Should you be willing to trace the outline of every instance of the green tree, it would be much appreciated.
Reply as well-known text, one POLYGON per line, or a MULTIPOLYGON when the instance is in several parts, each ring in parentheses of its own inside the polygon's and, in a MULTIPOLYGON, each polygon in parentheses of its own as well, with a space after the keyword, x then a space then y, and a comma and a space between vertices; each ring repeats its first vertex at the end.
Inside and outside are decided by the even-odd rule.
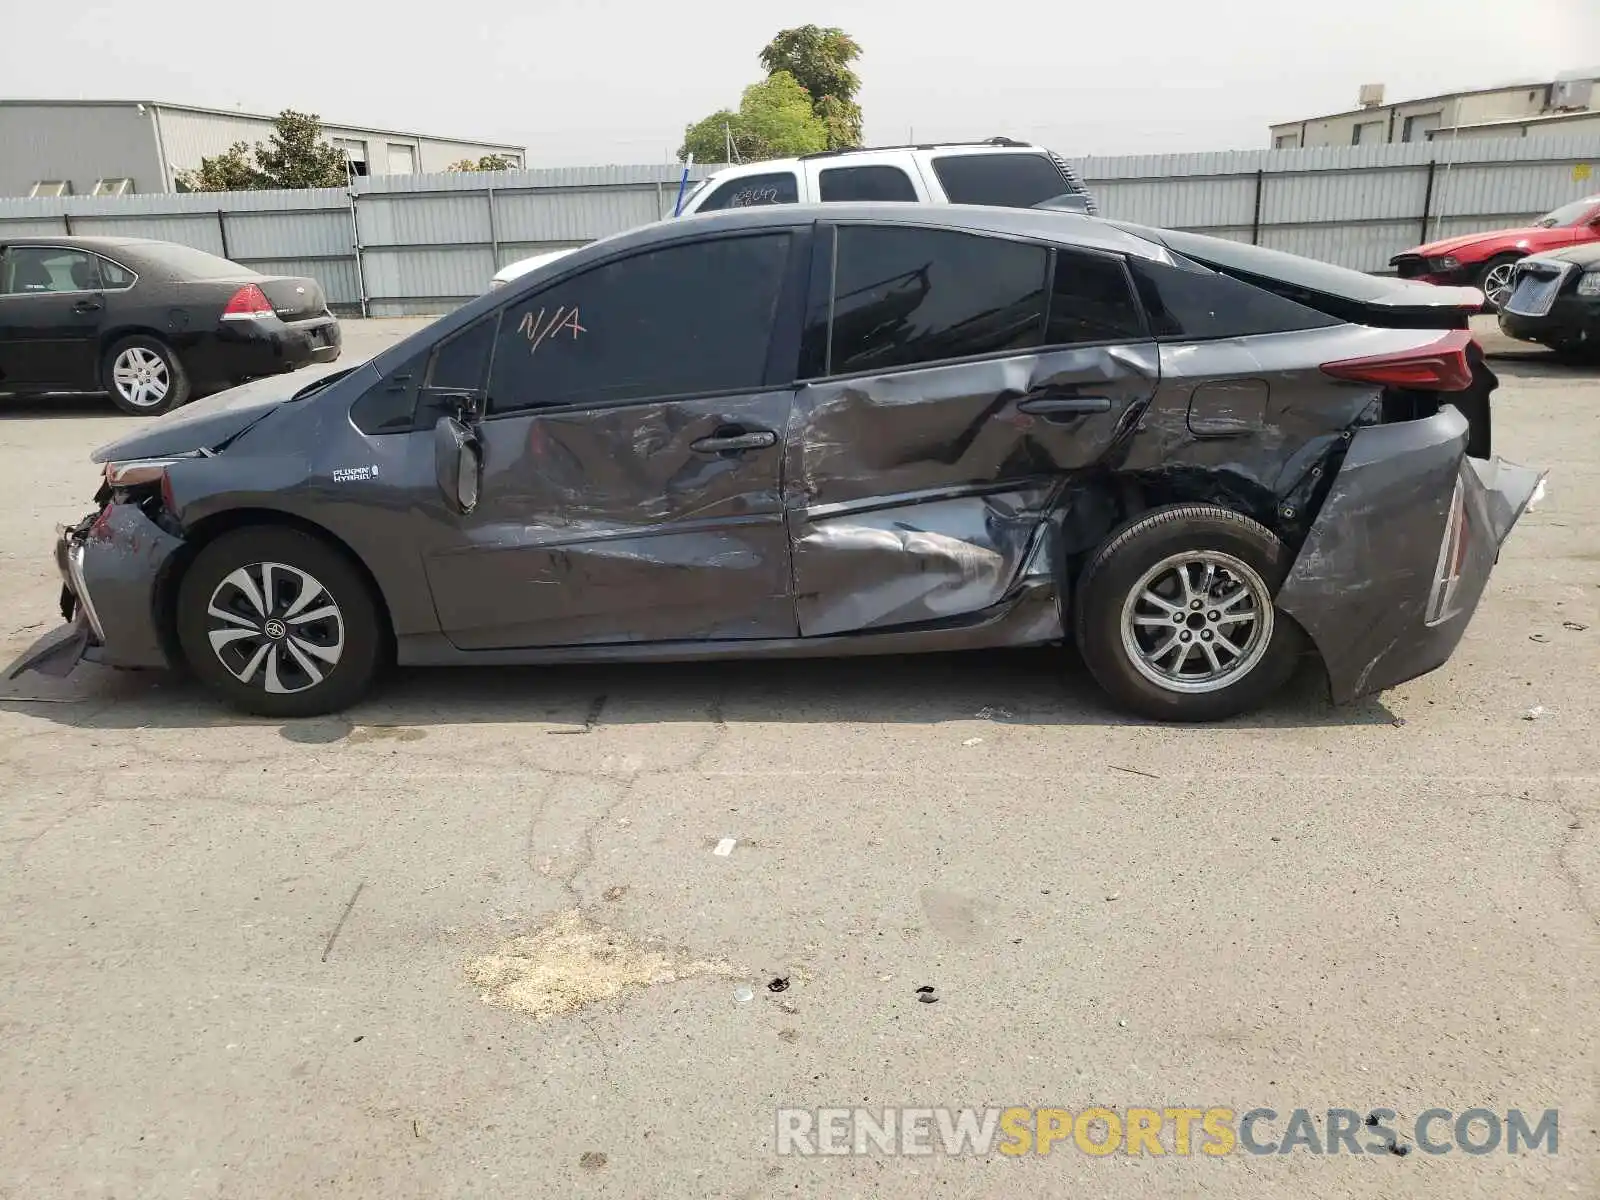
POLYGON ((179 191, 223 191, 344 187, 348 179, 345 153, 324 141, 319 116, 285 110, 274 121, 274 131, 267 144, 256 142, 253 151, 243 142, 234 143, 224 154, 202 160, 198 169, 179 172, 175 178, 179 191))
POLYGON ((448 171, 500 171, 512 169, 513 165, 510 159, 498 154, 483 155, 475 161, 471 159, 464 159, 449 165, 444 169, 448 171))
POLYGON ((345 153, 323 141, 320 117, 285 109, 276 119, 274 131, 266 144, 256 143, 255 155, 259 168, 272 182, 267 186, 284 189, 296 189, 344 186, 348 180, 345 153))
POLYGON ((253 190, 270 186, 249 157, 250 149, 246 142, 237 142, 222 154, 208 158, 203 157, 199 168, 177 172, 176 180, 177 189, 182 192, 207 192, 253 190))
POLYGON ((699 162, 727 161, 729 140, 740 162, 812 153, 828 148, 827 130, 813 110, 810 96, 788 72, 779 71, 744 90, 738 111, 721 110, 688 127, 677 156, 682 160, 692 153, 699 162))
POLYGON ((862 115, 856 100, 861 81, 849 65, 861 55, 860 46, 841 28, 807 25, 780 31, 761 52, 761 62, 769 73, 788 72, 809 95, 815 113, 826 128, 828 149, 852 148, 861 145, 862 115))

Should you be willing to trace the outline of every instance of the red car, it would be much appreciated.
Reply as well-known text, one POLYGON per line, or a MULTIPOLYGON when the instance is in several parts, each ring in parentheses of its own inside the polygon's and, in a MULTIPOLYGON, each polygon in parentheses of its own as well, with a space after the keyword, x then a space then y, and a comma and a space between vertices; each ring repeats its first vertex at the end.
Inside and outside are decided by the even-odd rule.
POLYGON ((1400 277, 1438 284, 1476 286, 1485 294, 1487 310, 1497 310, 1510 293, 1515 262, 1528 255, 1600 240, 1600 194, 1558 207, 1528 227, 1495 230, 1454 237, 1407 250, 1389 261, 1400 277))

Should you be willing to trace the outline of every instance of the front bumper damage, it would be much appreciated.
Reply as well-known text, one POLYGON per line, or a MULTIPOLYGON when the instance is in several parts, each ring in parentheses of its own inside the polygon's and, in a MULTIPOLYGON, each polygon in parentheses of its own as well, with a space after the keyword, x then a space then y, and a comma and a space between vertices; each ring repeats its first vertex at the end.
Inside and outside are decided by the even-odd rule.
POLYGON ((1431 418, 1366 427, 1355 433, 1338 475, 1277 598, 1279 608, 1298 621, 1316 645, 1326 667, 1335 704, 1391 687, 1437 668, 1449 658, 1466 630, 1506 536, 1534 497, 1545 473, 1505 463, 1465 457, 1469 423, 1448 405, 1431 418))
POLYGON ((82 659, 118 667, 161 668, 172 666, 158 620, 160 596, 183 540, 158 527, 137 505, 112 503, 72 526, 59 528, 54 555, 62 577, 61 612, 66 624, 41 638, 6 671, 10 679, 30 670, 57 677, 67 675, 82 659))

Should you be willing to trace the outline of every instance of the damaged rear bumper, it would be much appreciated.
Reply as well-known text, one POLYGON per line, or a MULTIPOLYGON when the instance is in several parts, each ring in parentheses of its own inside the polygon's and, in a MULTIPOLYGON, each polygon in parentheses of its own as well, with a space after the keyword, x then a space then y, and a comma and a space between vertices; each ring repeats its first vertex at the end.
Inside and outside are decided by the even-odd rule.
POLYGON ((159 600, 176 555, 185 543, 156 525, 136 504, 112 504, 72 526, 60 528, 54 552, 62 578, 61 609, 64 625, 45 635, 5 671, 10 679, 30 670, 57 677, 67 675, 82 659, 114 666, 162 668, 172 666, 159 625, 159 600))
POLYGON ((1465 457, 1469 423, 1448 405, 1428 419, 1367 427, 1356 433, 1319 514, 1279 594, 1278 607, 1298 621, 1317 646, 1326 667, 1335 704, 1388 688, 1437 668, 1453 654, 1478 603, 1505 538, 1531 501, 1545 473, 1505 463, 1465 457))

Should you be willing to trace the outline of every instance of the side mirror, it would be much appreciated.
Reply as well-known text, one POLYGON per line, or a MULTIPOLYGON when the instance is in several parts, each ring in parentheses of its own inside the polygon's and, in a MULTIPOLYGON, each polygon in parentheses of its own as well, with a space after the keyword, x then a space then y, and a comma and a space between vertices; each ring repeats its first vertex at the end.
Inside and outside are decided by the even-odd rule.
POLYGON ((474 434, 455 418, 446 416, 437 421, 434 433, 436 474, 440 489, 451 508, 463 515, 472 512, 478 502, 482 465, 478 442, 474 434))

